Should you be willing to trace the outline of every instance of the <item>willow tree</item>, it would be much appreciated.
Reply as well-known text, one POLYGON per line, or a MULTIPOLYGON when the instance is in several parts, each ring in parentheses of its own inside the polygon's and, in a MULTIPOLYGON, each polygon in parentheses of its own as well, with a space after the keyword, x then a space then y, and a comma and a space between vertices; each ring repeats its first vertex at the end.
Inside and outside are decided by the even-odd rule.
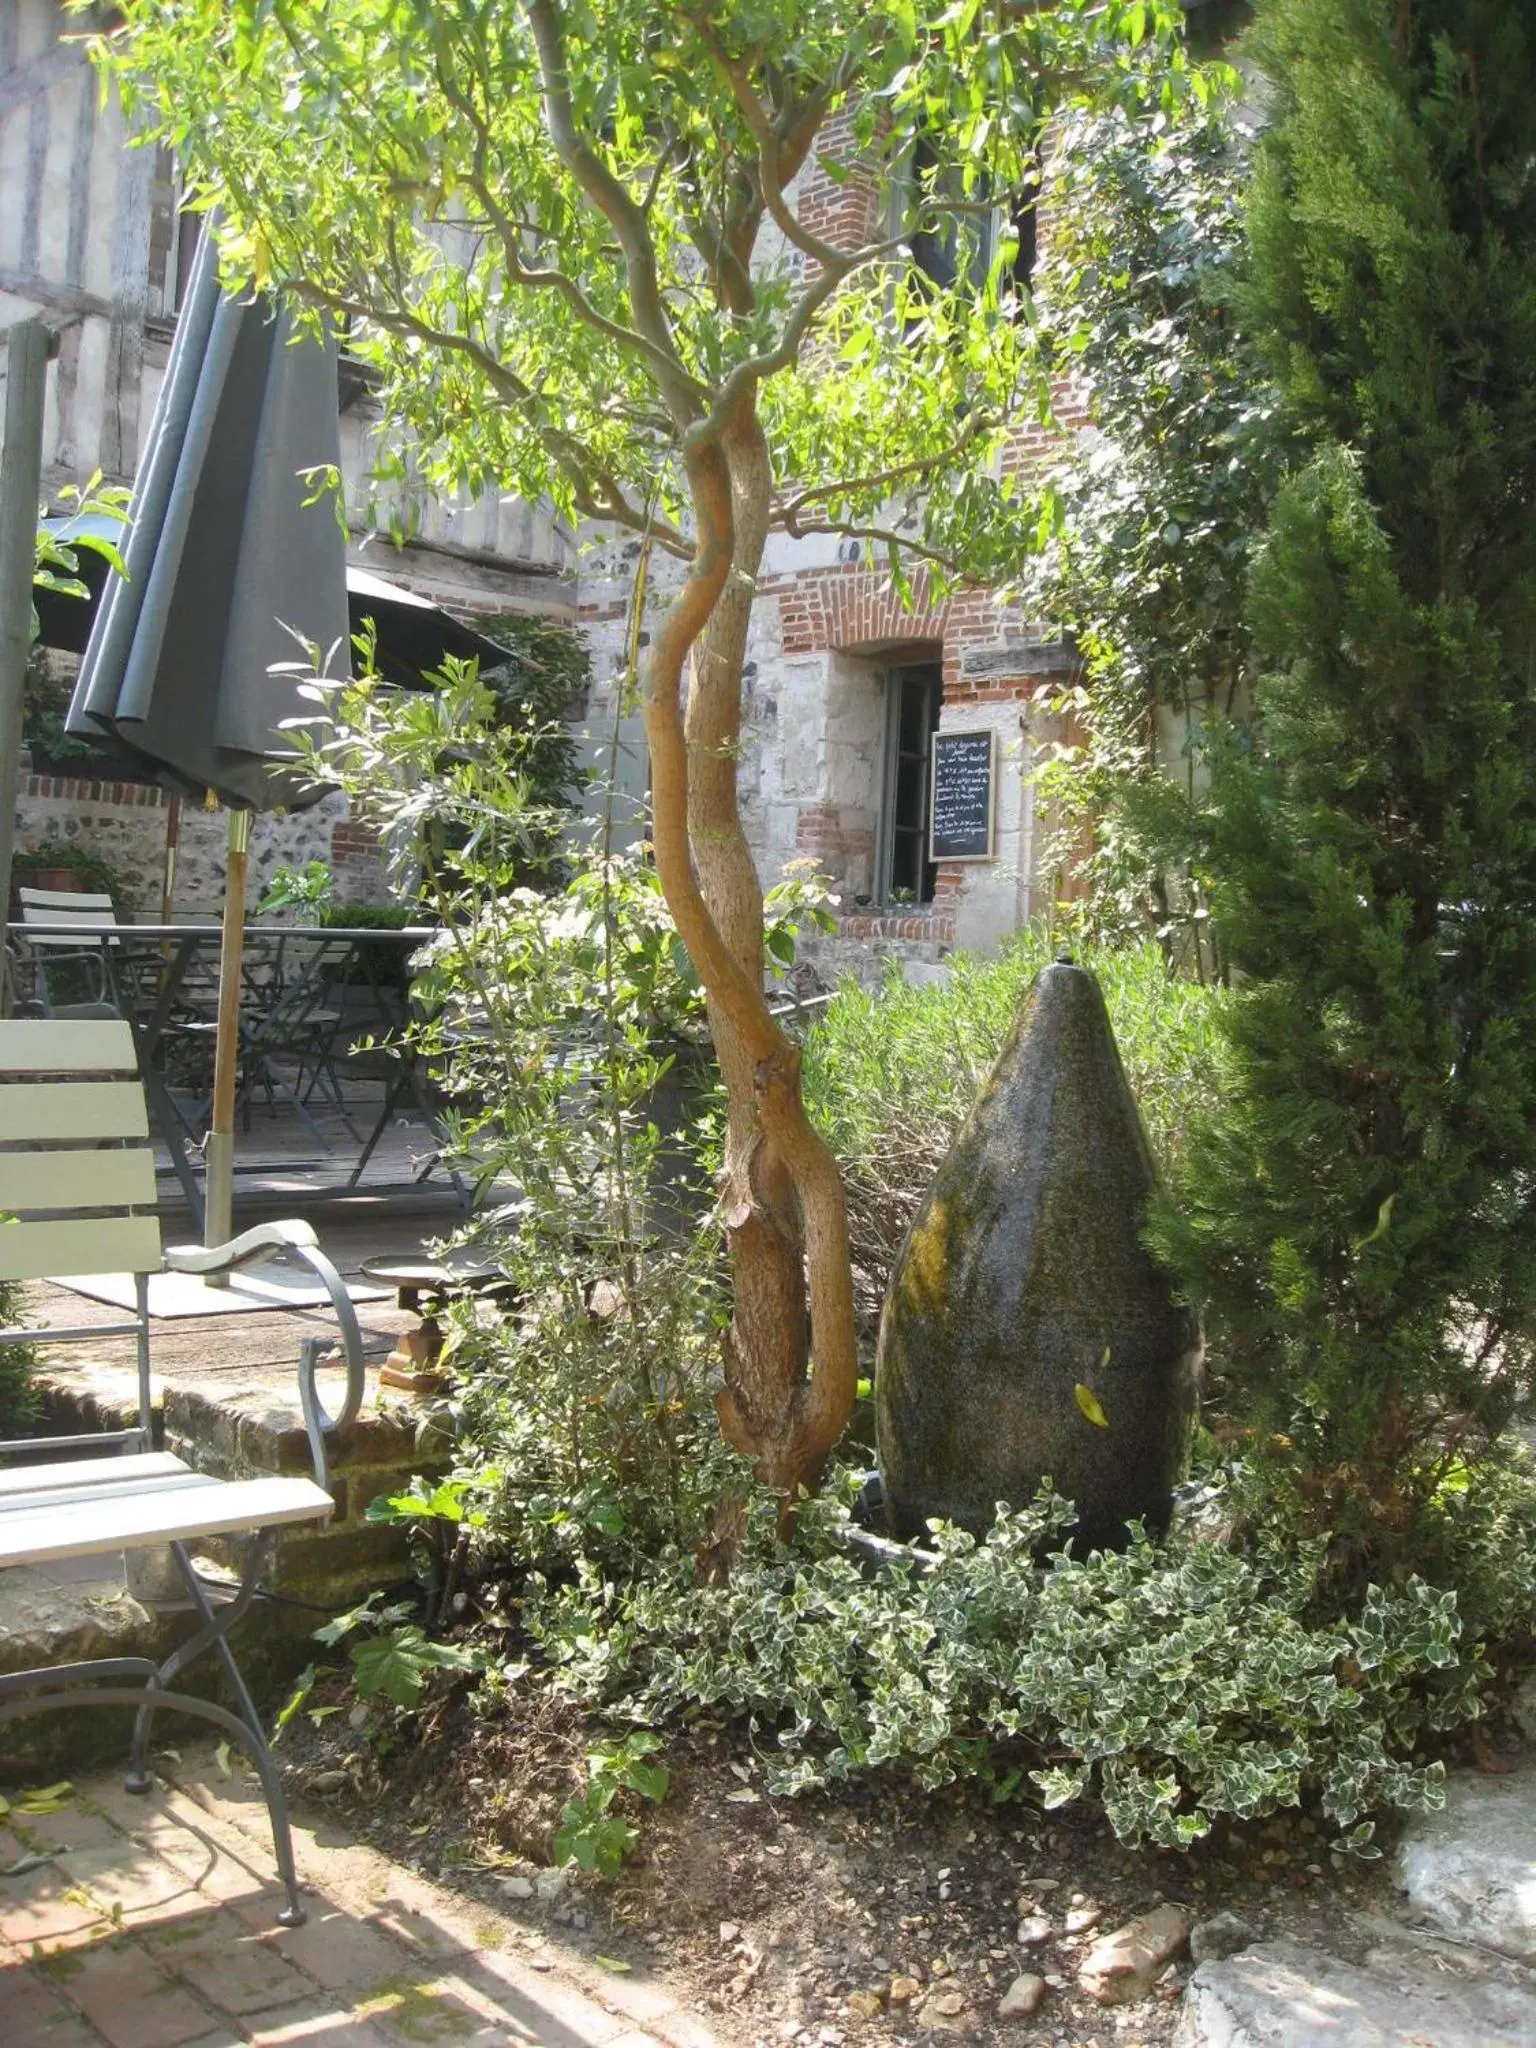
POLYGON ((1014 428, 1050 417, 1050 394, 1016 261, 1018 203, 1031 197, 1045 125, 1069 101, 1177 100, 1186 79, 1173 0, 415 0, 129 0, 103 52, 143 136, 175 148, 196 206, 215 206, 228 277, 278 289, 349 326, 350 345, 377 365, 385 410, 411 433, 414 462, 431 485, 549 501, 564 518, 636 534, 679 563, 643 663, 655 858, 669 907, 704 987, 730 1107, 722 1202, 735 1288, 719 1415, 724 1434, 774 1487, 813 1485, 851 1410, 857 1364, 841 1178, 801 1104, 799 1055, 763 1000, 763 893, 741 826, 735 787, 748 616, 769 533, 854 535, 889 559, 893 575, 993 575, 1015 565, 1037 514, 1004 459, 1014 428), (824 202, 813 212, 799 197, 817 167, 824 202))

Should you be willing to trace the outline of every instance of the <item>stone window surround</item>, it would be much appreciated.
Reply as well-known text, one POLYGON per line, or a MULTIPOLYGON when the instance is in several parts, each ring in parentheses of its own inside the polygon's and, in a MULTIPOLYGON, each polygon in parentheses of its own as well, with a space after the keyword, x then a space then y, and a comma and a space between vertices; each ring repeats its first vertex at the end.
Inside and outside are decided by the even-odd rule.
MULTIPOLYGON (((1076 651, 1069 641, 1040 632, 1013 606, 1001 604, 987 589, 965 588, 936 603, 928 602, 917 578, 912 609, 907 609, 885 575, 851 563, 764 578, 761 595, 778 602, 784 654, 825 652, 892 661, 939 660, 943 669, 943 709, 990 703, 1028 703, 1052 678, 1066 679, 1076 668, 1076 651)), ((940 862, 931 905, 861 909, 838 919, 838 937, 955 943, 958 910, 970 874, 966 865, 940 862)), ((797 849, 808 856, 837 856, 841 835, 834 805, 808 804, 802 810, 797 849)))

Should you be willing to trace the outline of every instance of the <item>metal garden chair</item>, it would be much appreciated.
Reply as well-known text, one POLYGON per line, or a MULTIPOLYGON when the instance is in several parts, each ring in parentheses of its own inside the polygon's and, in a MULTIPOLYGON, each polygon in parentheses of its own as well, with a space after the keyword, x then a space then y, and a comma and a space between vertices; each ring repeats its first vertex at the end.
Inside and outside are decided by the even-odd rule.
POLYGON ((126 1781, 130 1792, 150 1789, 143 1761, 153 1715, 170 1708, 209 1721, 245 1746, 266 1798, 286 1904, 277 1919, 290 1927, 304 1921, 284 1800, 260 1718, 226 1638, 256 1597, 279 1529, 330 1516, 325 1433, 357 1416, 366 1384, 355 1310, 335 1269, 304 1222, 264 1224, 215 1249, 166 1249, 161 1244, 146 1108, 128 1025, 121 1021, 0 1021, 0 1218, 0 1280, 29 1280, 114 1269, 133 1274, 135 1305, 131 1318, 106 1324, 0 1330, 0 1342, 74 1342, 132 1333, 137 1343, 138 1417, 129 1429, 0 1442, 0 1568, 168 1545, 200 1626, 162 1663, 139 1657, 102 1658, 0 1675, 0 1723, 52 1709, 101 1704, 138 1705, 126 1781), (339 1324, 346 1365, 346 1396, 334 1420, 323 1409, 315 1378, 325 1341, 311 1338, 301 1346, 297 1385, 315 1476, 224 1481, 154 1448, 148 1317, 148 1275, 161 1270, 220 1273, 272 1252, 288 1253, 310 1267, 326 1287, 339 1324), (196 1538, 251 1533, 238 1591, 217 1609, 185 1546, 196 1538), (172 1689, 179 1675, 210 1650, 218 1658, 238 1711, 172 1689), (4 1459, 42 1460, 4 1469, 4 1459))
MULTIPOLYGON (((98 933, 84 931, 78 938, 54 931, 23 932, 21 945, 33 969, 33 996, 42 1013, 49 1016, 109 1018, 121 1014, 113 991, 107 945, 98 933), (85 993, 71 996, 64 991, 69 981, 81 982, 85 993)), ((99 926, 118 922, 110 894, 47 890, 22 886, 16 891, 24 926, 63 925, 99 926)))

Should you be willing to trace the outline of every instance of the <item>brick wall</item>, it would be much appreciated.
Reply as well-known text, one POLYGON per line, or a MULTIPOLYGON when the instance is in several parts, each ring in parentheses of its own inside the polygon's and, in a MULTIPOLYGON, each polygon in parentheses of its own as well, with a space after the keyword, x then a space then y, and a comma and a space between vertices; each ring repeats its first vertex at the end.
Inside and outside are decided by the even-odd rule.
POLYGON ((372 826, 353 818, 344 818, 332 826, 330 842, 334 902, 362 905, 384 904, 390 900, 379 836, 372 826))
POLYGON ((168 802, 168 793, 157 787, 144 784, 27 774, 20 778, 19 796, 67 800, 80 804, 107 804, 131 809, 146 808, 164 810, 168 802))
MULTIPOLYGON (((863 653, 938 660, 943 676, 941 726, 992 726, 998 731, 1001 772, 997 858, 989 863, 939 863, 931 906, 887 911, 857 907, 839 920, 838 936, 848 940, 913 944, 925 953, 932 946, 990 944, 1042 906, 1033 868, 1039 821, 1029 771, 1035 746, 1056 736, 1055 721, 1040 699, 1076 665, 1072 646, 984 588, 960 589, 939 600, 928 597, 925 578, 914 579, 913 604, 905 605, 885 574, 842 563, 764 578, 761 596, 776 607, 784 658, 863 653)), ((832 802, 808 790, 799 812, 794 852, 812 858, 843 888, 868 886, 873 871, 874 835, 867 806, 832 802)))
POLYGON ((955 939, 956 922, 953 910, 944 908, 937 903, 930 909, 915 908, 885 913, 857 913, 841 917, 837 925, 838 936, 845 939, 923 941, 952 945, 955 939))
POLYGON ((1021 609, 983 588, 965 588, 930 603, 926 576, 913 577, 913 604, 906 605, 885 574, 845 564, 763 578, 761 596, 777 600, 784 654, 902 648, 929 651, 943 666, 945 704, 1031 697, 1047 679, 1071 672, 1076 654, 1059 635, 1026 619, 1021 609))
POLYGON ((812 236, 839 249, 855 249, 874 238, 878 229, 878 190, 874 175, 858 165, 849 115, 842 113, 831 116, 824 126, 796 185, 795 213, 802 227, 812 236), (836 176, 827 167, 829 163, 840 167, 836 176))
MULTIPOLYGON (((857 908, 839 922, 839 937, 880 945, 895 941, 924 953, 937 944, 990 942, 1043 904, 1033 871, 1038 820, 1029 769, 1037 747, 1058 735, 1043 701, 1052 684, 1073 674, 1076 652, 1063 637, 984 587, 962 588, 941 599, 930 596, 925 574, 913 577, 913 603, 905 604, 886 575, 855 562, 824 561, 780 568, 760 578, 760 598, 777 616, 778 650, 787 664, 820 654, 938 660, 943 674, 941 725, 991 726, 998 732, 1000 763, 998 860, 987 864, 940 864, 931 906, 889 913, 857 908)), ((849 124, 845 117, 829 123, 796 187, 799 218, 817 237, 847 247, 879 234, 877 180, 857 162, 849 124), (838 176, 828 171, 828 161, 849 166, 838 176)), ((829 801, 825 788, 804 790, 793 843, 797 855, 814 857, 840 884, 873 873, 874 837, 866 804, 829 801)), ((1060 452, 1062 436, 1089 423, 1088 395, 1081 385, 1062 378, 1051 391, 1057 425, 1020 422, 1001 453, 1004 471, 1026 477, 1060 452)), ((836 692, 833 662, 826 675, 828 736, 836 692)), ((1041 208, 1040 246, 1049 233, 1048 208, 1041 208)), ((823 750, 822 782, 837 782, 823 750)))

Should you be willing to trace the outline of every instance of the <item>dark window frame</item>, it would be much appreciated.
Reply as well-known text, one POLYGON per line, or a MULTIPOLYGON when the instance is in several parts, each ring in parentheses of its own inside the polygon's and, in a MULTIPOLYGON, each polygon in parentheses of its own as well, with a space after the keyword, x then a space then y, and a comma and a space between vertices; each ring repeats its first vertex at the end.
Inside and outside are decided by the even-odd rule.
MULTIPOLYGON (((994 258, 1005 218, 1018 234, 1017 246, 1009 271, 1014 286, 1023 293, 1030 289, 1039 256, 1039 169, 1031 185, 1008 200, 1000 199, 989 207, 985 195, 971 203, 978 209, 987 209, 985 231, 977 236, 970 252, 970 271, 974 290, 980 291, 994 258)), ((959 220, 951 215, 941 226, 922 230, 909 238, 913 265, 941 290, 949 290, 957 279, 959 220)), ((914 189, 934 166, 934 153, 921 135, 912 146, 895 188, 897 210, 903 214, 911 203, 914 189)))
POLYGON ((928 856, 932 734, 938 729, 942 707, 942 664, 937 658, 894 663, 885 674, 885 721, 883 774, 873 898, 883 908, 928 907, 933 901, 938 869, 928 856))

